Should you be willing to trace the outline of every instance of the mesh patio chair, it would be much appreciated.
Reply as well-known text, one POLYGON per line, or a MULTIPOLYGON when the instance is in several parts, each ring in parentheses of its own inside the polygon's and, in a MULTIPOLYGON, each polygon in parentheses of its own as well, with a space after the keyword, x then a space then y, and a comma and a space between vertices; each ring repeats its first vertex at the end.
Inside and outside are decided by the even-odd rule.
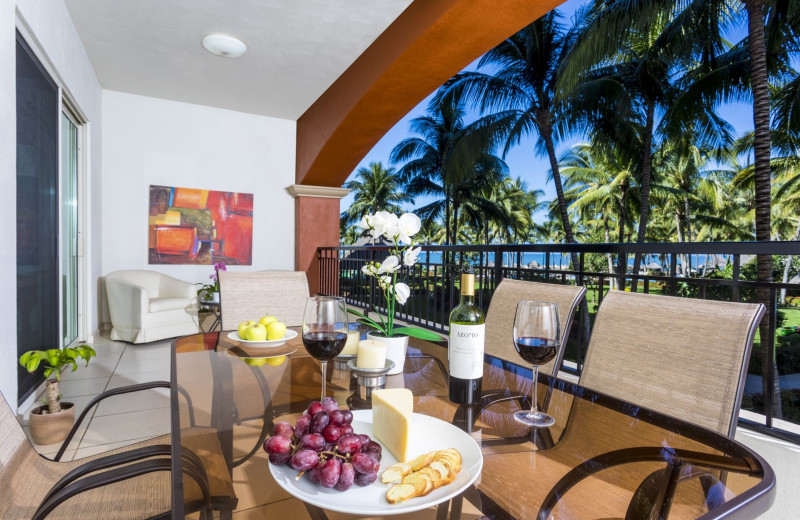
POLYGON ((242 321, 257 319, 266 315, 273 315, 288 326, 301 326, 305 304, 309 294, 308 282, 304 271, 256 271, 252 272, 232 271, 220 271, 220 309, 222 317, 222 331, 235 330, 242 321))
MULTIPOLYGON (((566 343, 577 306, 585 296, 586 287, 516 280, 506 278, 502 280, 494 292, 486 318, 486 353, 516 364, 524 363, 513 345, 512 333, 517 303, 525 300, 552 302, 558 304, 560 321, 562 328, 562 344, 566 343)), ((563 358, 564 349, 560 348, 556 358, 538 368, 541 372, 557 375, 563 358)))
MULTIPOLYGON (((754 336, 765 309, 763 305, 691 299, 656 295, 611 291, 605 297, 597 315, 581 376, 580 385, 733 437, 754 336)), ((667 518, 677 487, 688 481, 696 481, 709 510, 724 502, 728 473, 748 473, 749 465, 718 464, 716 456, 677 449, 664 467, 649 474, 634 491, 625 518, 667 518)), ((618 465, 663 460, 664 447, 659 444, 611 451, 599 454, 568 473, 547 495, 537 518, 547 518, 567 491, 593 473, 618 465)), ((602 434, 568 420, 566 435, 602 434)))
POLYGON ((597 315, 580 379, 581 385, 702 426, 731 437, 734 433, 749 359, 755 333, 765 310, 763 305, 680 298, 667 296, 610 291, 605 297, 597 315))
MULTIPOLYGON (((486 330, 485 353, 518 365, 526 366, 513 345, 512 334, 517 302, 528 300, 553 302, 558 304, 561 328, 562 346, 554 359, 540 367, 541 371, 548 374, 557 375, 562 362, 565 344, 570 332, 576 308, 586 294, 586 287, 525 281, 510 279, 503 279, 495 291, 486 318, 486 330)), ((492 366, 484 375, 482 398, 480 406, 481 410, 500 402, 516 400, 521 408, 530 408, 529 393, 509 392, 510 383, 506 379, 510 373, 501 367, 492 366)), ((540 409, 546 410, 547 406, 548 394, 545 394, 545 403, 540 409)), ((478 414, 473 418, 477 420, 478 414)))
MULTIPOLYGON (((4 496, 0 503, 0 518, 12 520, 67 519, 117 519, 170 518, 171 505, 170 456, 170 435, 162 436, 94 456, 70 462, 59 462, 42 457, 35 451, 5 400, 0 393, 0 486, 4 496)), ((188 509, 203 512, 201 519, 210 517, 212 508, 231 510, 237 505, 227 466, 224 460, 216 431, 210 428, 193 427, 183 431, 184 467, 188 477, 184 479, 184 493, 188 509), (204 453, 204 461, 199 460, 195 453, 204 453)))

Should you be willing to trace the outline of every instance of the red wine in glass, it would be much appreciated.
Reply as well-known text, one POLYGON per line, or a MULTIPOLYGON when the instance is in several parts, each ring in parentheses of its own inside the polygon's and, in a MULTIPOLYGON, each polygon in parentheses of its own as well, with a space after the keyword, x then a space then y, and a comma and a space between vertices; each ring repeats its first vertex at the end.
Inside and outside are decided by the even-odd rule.
POLYGON ((303 334, 302 338, 304 345, 308 351, 315 359, 327 361, 336 357, 344 348, 347 338, 347 334, 337 331, 332 332, 312 332, 303 334))
POLYGON ((533 368, 531 409, 527 411, 519 411, 514 414, 515 420, 533 428, 551 426, 555 421, 552 417, 538 410, 538 367, 556 357, 560 344, 561 331, 557 304, 551 302, 521 301, 517 305, 512 334, 512 338, 515 348, 522 359, 531 364, 533 368))
POLYGON ((515 347, 522 359, 533 365, 542 365, 553 359, 557 355, 558 342, 553 339, 534 337, 521 337, 516 339, 515 343, 515 347))
POLYGON ((321 377, 321 399, 325 399, 326 383, 326 366, 328 361, 339 355, 344 348, 347 339, 348 321, 348 314, 344 299, 340 297, 322 296, 312 296, 307 299, 303 317, 302 332, 302 339, 305 347, 310 355, 320 361, 321 377))

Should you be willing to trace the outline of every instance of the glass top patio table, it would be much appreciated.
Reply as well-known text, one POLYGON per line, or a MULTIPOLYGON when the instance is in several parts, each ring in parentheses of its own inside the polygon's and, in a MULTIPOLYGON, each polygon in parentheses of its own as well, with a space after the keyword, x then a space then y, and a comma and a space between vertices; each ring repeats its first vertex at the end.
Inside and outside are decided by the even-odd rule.
MULTIPOLYGON (((483 383, 484 401, 480 406, 458 406, 447 399, 447 346, 411 338, 404 373, 387 377, 387 387, 407 387, 414 393, 414 411, 460 426, 479 443, 484 458, 481 476, 463 495, 463 518, 652 518, 695 518, 752 518, 767 510, 774 500, 775 477, 767 462, 748 448, 720 434, 540 373, 539 403, 556 421, 552 427, 532 430, 513 421, 513 412, 529 405, 532 370, 486 355, 483 383)), ((174 342, 172 357, 172 444, 173 518, 184 518, 193 508, 184 503, 183 452, 192 410, 195 426, 215 428, 238 502, 235 512, 261 507, 290 498, 272 479, 261 443, 278 420, 293 422, 320 393, 319 362, 308 355, 299 336, 277 350, 250 348, 234 344, 223 331, 182 337, 174 342), (272 357, 265 363, 260 357, 292 352, 284 359, 272 357)), ((339 364, 329 362, 327 390, 342 405, 358 405, 356 380, 339 364)), ((311 506, 308 513, 314 518, 320 512, 311 506)), ((354 517, 330 512, 330 518, 354 517)), ((229 509, 214 516, 231 517, 229 509)), ((451 514, 462 502, 454 500, 451 514)))

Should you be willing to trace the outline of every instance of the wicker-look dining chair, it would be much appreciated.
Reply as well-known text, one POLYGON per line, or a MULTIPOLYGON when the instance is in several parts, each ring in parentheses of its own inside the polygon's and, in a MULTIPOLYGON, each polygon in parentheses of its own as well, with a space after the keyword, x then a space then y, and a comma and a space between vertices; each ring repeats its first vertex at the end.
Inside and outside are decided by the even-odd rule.
POLYGON ((236 330, 240 322, 248 320, 256 320, 265 315, 273 315, 287 326, 298 326, 302 324, 304 308, 309 292, 307 277, 304 271, 220 271, 220 309, 222 317, 222 330, 236 330))
POLYGON ((682 298, 667 296, 610 291, 605 297, 597 314, 580 379, 581 385, 702 426, 731 437, 734 433, 749 359, 755 333, 766 308, 762 305, 682 298))
MULTIPOLYGON (((512 339, 512 331, 518 302, 528 300, 552 302, 558 304, 561 328, 562 345, 566 343, 577 306, 586 294, 586 287, 516 280, 507 278, 502 280, 494 292, 486 318, 486 354, 520 364, 522 361, 514 347, 512 339)), ((550 374, 557 374, 563 358, 564 348, 559 348, 556 358, 539 367, 540 371, 550 374)))
MULTIPOLYGON (((70 462, 56 462, 39 455, 34 449, 4 398, 0 393, 0 486, 3 498, 0 502, 0 518, 11 520, 50 519, 121 519, 170 518, 171 505, 170 456, 170 435, 165 435, 93 456, 70 462)), ((187 428, 182 434, 185 467, 184 493, 189 510, 203 510, 210 515, 211 509, 223 505, 225 509, 235 508, 236 500, 227 466, 224 460, 216 431, 210 428, 187 428), (199 460, 198 453, 203 453, 203 461, 199 460)))

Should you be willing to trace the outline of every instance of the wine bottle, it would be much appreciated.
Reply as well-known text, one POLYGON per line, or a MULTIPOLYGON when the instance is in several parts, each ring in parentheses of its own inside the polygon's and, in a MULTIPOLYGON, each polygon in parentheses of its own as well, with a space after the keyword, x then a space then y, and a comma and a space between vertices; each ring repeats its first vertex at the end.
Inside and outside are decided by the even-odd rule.
POLYGON ((484 313, 474 303, 474 296, 475 278, 474 271, 469 269, 462 272, 461 282, 460 303, 451 313, 449 317, 449 345, 448 349, 449 371, 449 401, 460 404, 477 404, 480 399, 482 384, 484 352, 485 318, 484 313))

